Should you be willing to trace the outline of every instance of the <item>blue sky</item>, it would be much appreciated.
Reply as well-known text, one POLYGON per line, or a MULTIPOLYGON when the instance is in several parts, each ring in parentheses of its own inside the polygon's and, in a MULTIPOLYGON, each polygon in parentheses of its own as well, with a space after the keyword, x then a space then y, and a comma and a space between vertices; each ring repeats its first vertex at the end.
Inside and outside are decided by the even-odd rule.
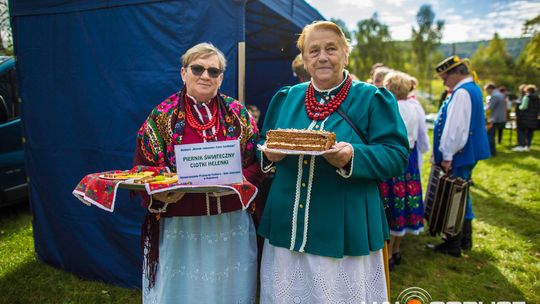
POLYGON ((435 20, 444 20, 445 24, 442 41, 445 43, 481 40, 490 40, 496 31, 503 38, 517 37, 521 36, 523 23, 526 19, 531 19, 540 14, 540 0, 527 1, 489 0, 443 0, 439 1, 431 0, 306 0, 326 18, 338 18, 344 20, 350 30, 356 29, 356 25, 359 20, 370 18, 376 12, 383 23, 389 26, 392 37, 397 40, 404 40, 410 38, 412 26, 416 26, 416 15, 421 5, 430 4, 435 12, 435 20))

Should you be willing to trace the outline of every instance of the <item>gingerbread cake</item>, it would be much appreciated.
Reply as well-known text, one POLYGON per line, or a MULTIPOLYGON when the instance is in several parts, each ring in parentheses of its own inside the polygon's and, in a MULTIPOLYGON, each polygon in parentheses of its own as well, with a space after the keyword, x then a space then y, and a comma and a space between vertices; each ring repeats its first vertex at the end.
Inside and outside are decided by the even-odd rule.
POLYGON ((266 148, 302 151, 324 151, 330 149, 335 144, 336 136, 334 132, 312 130, 290 129, 279 129, 275 130, 269 130, 266 134, 267 139, 266 142, 266 148))

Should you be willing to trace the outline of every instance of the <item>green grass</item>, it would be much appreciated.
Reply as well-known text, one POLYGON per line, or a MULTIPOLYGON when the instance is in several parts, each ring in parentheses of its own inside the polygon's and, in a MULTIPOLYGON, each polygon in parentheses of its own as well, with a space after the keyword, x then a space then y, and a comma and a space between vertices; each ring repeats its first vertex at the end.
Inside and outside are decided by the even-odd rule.
POLYGON ((94 303, 141 303, 140 291, 126 289, 98 282, 86 281, 71 274, 44 264, 37 259, 34 247, 32 227, 31 223, 32 217, 26 206, 9 207, 0 210, 1 214, 0 221, 0 303, 61 303, 65 304, 94 303))
MULTIPOLYGON (((393 301, 400 292, 409 287, 421 287, 430 293, 434 300, 447 301, 482 301, 486 304, 496 300, 523 301, 530 303, 540 303, 540 194, 540 145, 535 145, 531 152, 510 152, 508 133, 504 133, 506 137, 497 157, 479 163, 473 173, 474 184, 471 191, 476 218, 473 222, 474 248, 460 259, 434 253, 424 248, 427 243, 439 243, 439 237, 432 237, 425 233, 419 236, 408 236, 403 240, 402 249, 403 262, 391 274, 391 290, 393 301)), ((121 288, 97 282, 85 281, 73 275, 46 265, 37 259, 33 245, 31 214, 25 207, 0 209, 0 304, 9 303, 141 303, 140 291, 121 288)), ((423 169, 423 185, 427 180, 429 170, 429 152, 423 169)))

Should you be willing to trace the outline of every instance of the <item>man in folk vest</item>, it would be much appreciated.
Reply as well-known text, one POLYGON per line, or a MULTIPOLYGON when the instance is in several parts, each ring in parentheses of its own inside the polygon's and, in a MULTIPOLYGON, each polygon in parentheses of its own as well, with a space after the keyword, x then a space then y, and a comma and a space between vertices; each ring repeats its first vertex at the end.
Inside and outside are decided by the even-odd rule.
MULTIPOLYGON (((443 81, 445 87, 449 88, 452 92, 443 103, 439 111, 434 129, 433 162, 454 176, 460 177, 466 180, 470 180, 473 169, 478 161, 490 157, 490 148, 486 128, 483 100, 481 89, 475 82, 475 73, 471 70, 468 59, 461 59, 455 55, 444 60, 436 67, 436 71, 443 81)), ((467 198, 466 212, 462 232, 455 236, 446 235, 445 242, 434 247, 435 252, 448 254, 457 257, 461 256, 461 250, 470 250, 472 246, 472 220, 474 216, 469 194, 467 198)))

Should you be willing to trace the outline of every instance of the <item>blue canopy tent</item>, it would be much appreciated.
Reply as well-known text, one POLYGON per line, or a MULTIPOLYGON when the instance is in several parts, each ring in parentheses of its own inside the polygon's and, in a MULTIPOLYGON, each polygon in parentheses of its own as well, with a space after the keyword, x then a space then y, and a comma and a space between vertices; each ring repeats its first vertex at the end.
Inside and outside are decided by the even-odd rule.
POLYGON ((23 110, 22 116, 25 140, 25 153, 29 182, 36 252, 42 261, 89 279, 99 280, 127 287, 141 287, 141 252, 139 244, 140 227, 144 213, 137 201, 129 198, 127 191, 119 191, 114 214, 99 209, 87 207, 71 195, 72 189, 85 174, 107 170, 131 168, 136 131, 153 107, 181 87, 179 56, 195 43, 211 42, 225 53, 228 63, 222 88, 223 93, 242 98, 265 109, 272 95, 280 86, 294 83, 289 65, 297 52, 294 48, 296 36, 304 25, 324 18, 304 1, 284 0, 245 1, 241 0, 173 1, 142 0, 74 1, 52 0, 20 0, 9 1, 23 110))
POLYGON ((264 117, 269 101, 279 88, 297 83, 297 79, 293 76, 291 65, 292 61, 299 52, 296 46, 296 41, 303 27, 315 20, 324 20, 322 16, 304 1, 276 1, 265 0, 261 1, 248 1, 246 15, 246 43, 247 47, 246 62, 246 102, 259 106, 264 117))

